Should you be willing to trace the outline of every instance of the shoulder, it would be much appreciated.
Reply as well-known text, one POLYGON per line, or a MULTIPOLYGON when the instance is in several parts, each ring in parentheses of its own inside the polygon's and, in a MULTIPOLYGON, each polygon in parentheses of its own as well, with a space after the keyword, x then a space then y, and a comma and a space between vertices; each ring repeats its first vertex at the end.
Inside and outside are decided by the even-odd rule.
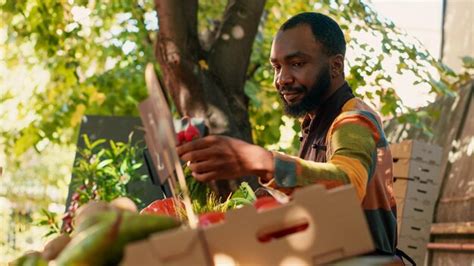
POLYGON ((344 104, 342 108, 341 113, 337 116, 332 125, 330 131, 336 130, 338 128, 342 126, 351 124, 352 125, 356 124, 368 128, 372 132, 378 147, 387 145, 384 134, 382 121, 380 117, 376 111, 363 101, 358 98, 352 98, 344 104))
POLYGON ((378 123, 381 123, 381 119, 377 112, 371 107, 369 105, 359 98, 355 97, 347 101, 343 106, 341 111, 341 115, 346 115, 350 113, 359 112, 363 114, 369 113, 376 119, 378 123))

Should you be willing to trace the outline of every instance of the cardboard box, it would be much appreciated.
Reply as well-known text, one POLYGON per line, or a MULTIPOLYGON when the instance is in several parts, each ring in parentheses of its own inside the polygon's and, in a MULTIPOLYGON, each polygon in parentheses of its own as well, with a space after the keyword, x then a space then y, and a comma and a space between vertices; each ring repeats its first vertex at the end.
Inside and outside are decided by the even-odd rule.
POLYGON ((393 176, 396 178, 407 178, 424 182, 430 182, 436 184, 440 184, 440 166, 435 165, 431 165, 420 161, 405 159, 394 159, 393 166, 393 176))
POLYGON ((392 144, 390 146, 391 151, 393 158, 400 159, 412 159, 422 161, 431 164, 439 165, 441 161, 442 155, 442 149, 440 146, 433 144, 428 144, 420 141, 410 140, 405 140, 400 143, 392 144))
POLYGON ((440 187, 440 183, 433 183, 424 181, 409 179, 399 178, 394 179, 393 188, 394 194, 396 198, 411 200, 424 201, 428 201, 434 204, 438 198, 440 187))
POLYGON ((253 206, 248 206, 227 212, 224 222, 200 229, 181 228, 177 230, 156 234, 146 240, 131 244, 126 247, 123 265, 220 265, 224 263, 231 265, 312 265, 325 263, 373 251, 372 239, 362 210, 354 188, 350 185, 329 190, 319 185, 313 185, 296 191, 292 200, 288 203, 278 207, 257 212, 253 206))
POLYGON ((121 264, 125 266, 129 265, 132 266, 138 265, 142 266, 161 265, 179 266, 184 265, 211 265, 206 247, 200 230, 191 229, 186 227, 180 228, 155 234, 145 240, 132 243, 126 246, 121 264))
POLYGON ((216 265, 220 258, 226 258, 240 265, 282 265, 287 264, 310 265, 327 263, 342 258, 368 252, 374 248, 370 236, 360 204, 352 187, 343 187, 330 190, 326 190, 321 186, 315 186, 295 191, 294 198, 291 202, 280 207, 259 213, 252 207, 243 208, 229 212, 225 223, 212 226, 204 230, 204 235, 211 255, 216 265), (260 236, 296 225, 308 223, 306 230, 266 242, 258 241, 260 236))

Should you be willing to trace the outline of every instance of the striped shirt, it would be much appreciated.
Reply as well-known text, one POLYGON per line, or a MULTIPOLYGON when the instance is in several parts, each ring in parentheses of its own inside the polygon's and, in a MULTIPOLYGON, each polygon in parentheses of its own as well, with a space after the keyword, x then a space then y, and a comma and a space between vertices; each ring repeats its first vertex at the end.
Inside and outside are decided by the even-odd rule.
MULTIPOLYGON (((264 185, 278 189, 289 194, 296 188, 312 184, 324 184, 328 189, 347 184, 352 184, 355 188, 359 199, 364 210, 377 252, 385 254, 394 254, 397 240, 396 207, 392 189, 392 157, 382 127, 382 122, 377 113, 361 100, 353 96, 347 83, 327 99, 331 103, 323 105, 320 109, 326 106, 325 110, 319 110, 310 123, 314 124, 317 120, 330 120, 325 123, 310 127, 308 132, 303 137, 303 146, 298 157, 274 152, 274 165, 275 169, 274 178, 264 185), (313 132, 319 132, 319 137, 314 137, 313 132), (324 113, 324 117, 318 117, 318 113, 324 113), (310 145, 314 150, 308 149, 310 145)), ((307 116, 302 127, 311 119, 307 116)))

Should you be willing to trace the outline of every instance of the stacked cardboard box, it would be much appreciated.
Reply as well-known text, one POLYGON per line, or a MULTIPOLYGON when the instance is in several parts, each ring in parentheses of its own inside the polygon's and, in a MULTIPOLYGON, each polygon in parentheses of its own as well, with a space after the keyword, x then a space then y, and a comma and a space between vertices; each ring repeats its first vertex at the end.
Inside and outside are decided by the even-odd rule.
POLYGON ((393 159, 394 189, 397 205, 397 215, 398 233, 399 239, 398 244, 398 248, 404 251, 414 259, 417 264, 423 265, 424 262, 430 235, 430 230, 435 204, 438 197, 441 181, 440 164, 442 153, 441 147, 412 140, 408 140, 397 144, 392 144, 391 148, 393 159))
POLYGON ((153 235, 148 239, 130 244, 126 248, 122 265, 223 265, 318 265, 369 252, 374 249, 370 234, 353 186, 346 186, 326 191, 321 185, 315 185, 296 191, 293 198, 290 202, 274 208, 258 211, 252 206, 248 206, 227 212, 224 222, 211 225, 209 227, 193 229, 185 227, 153 235))

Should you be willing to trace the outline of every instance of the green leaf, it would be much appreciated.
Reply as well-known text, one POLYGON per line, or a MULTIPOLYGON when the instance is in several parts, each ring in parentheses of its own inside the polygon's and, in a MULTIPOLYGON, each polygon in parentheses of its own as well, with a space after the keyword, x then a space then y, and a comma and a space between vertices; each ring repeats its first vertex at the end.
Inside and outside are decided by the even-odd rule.
POLYGON ((95 141, 91 144, 90 145, 88 148, 91 149, 93 149, 99 145, 100 145, 106 142, 106 140, 104 139, 99 139, 95 141))
POLYGON ((257 95, 259 90, 257 85, 253 82, 251 81, 247 81, 244 88, 245 94, 249 97, 252 102, 252 104, 256 106, 258 109, 261 105, 261 102, 257 95))
POLYGON ((119 170, 122 174, 126 173, 126 171, 128 166, 128 162, 125 158, 125 160, 123 160, 120 166, 120 170, 119 170))
POLYGON ((113 153, 114 154, 116 153, 117 147, 114 141, 110 140, 109 143, 110 146, 113 153))
POLYGON ((107 159, 105 160, 104 160, 99 163, 98 162, 97 169, 99 170, 103 168, 108 165, 109 165, 114 161, 111 159, 107 159))
POLYGON ((131 168, 133 170, 139 169, 143 164, 144 163, 135 163, 137 164, 133 164, 131 168))
POLYGON ((256 200, 256 196, 253 190, 247 182, 242 182, 238 189, 232 195, 230 199, 244 199, 250 202, 252 202, 256 200))
POLYGON ((474 69, 474 57, 469 56, 466 56, 462 57, 462 59, 463 67, 467 69, 474 69))
POLYGON ((441 81, 437 81, 430 77, 429 78, 429 84, 431 84, 432 88, 441 93, 445 94, 449 96, 454 97, 455 94, 449 88, 446 83, 445 83, 441 81))

